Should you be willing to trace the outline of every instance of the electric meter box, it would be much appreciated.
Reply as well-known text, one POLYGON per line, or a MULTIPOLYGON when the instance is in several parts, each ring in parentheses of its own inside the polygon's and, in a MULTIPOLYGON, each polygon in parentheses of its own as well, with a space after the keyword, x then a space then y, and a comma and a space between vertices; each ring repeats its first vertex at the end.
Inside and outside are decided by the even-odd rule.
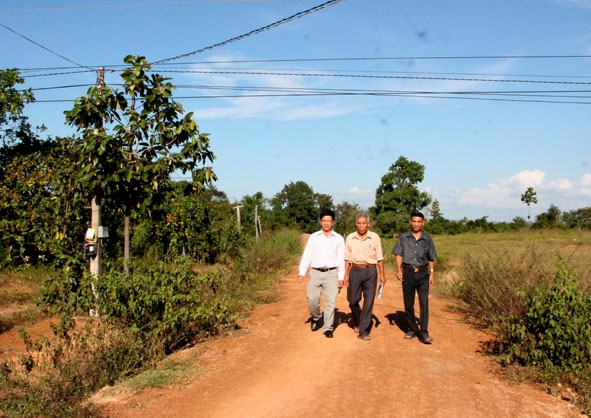
POLYGON ((98 238, 101 239, 109 238, 108 227, 100 226, 98 228, 98 238))

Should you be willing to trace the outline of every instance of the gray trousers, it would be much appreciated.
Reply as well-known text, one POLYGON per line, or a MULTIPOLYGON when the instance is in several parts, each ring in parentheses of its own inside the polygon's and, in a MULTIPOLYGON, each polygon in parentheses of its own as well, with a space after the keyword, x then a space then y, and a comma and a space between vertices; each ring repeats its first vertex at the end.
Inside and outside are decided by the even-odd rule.
POLYGON ((309 277, 307 287, 307 298, 309 311, 314 321, 320 320, 322 315, 320 304, 323 289, 324 291, 324 314, 323 331, 333 330, 334 314, 338 292, 338 276, 336 268, 326 272, 322 272, 312 269, 309 271, 309 277))
POLYGON ((366 268, 360 268, 352 267, 349 276, 349 286, 347 290, 347 296, 353 319, 354 325, 359 328, 359 335, 364 336, 369 335, 372 327, 372 321, 373 309, 377 284, 377 272, 376 267, 366 268), (359 305, 363 296, 363 308, 359 305))

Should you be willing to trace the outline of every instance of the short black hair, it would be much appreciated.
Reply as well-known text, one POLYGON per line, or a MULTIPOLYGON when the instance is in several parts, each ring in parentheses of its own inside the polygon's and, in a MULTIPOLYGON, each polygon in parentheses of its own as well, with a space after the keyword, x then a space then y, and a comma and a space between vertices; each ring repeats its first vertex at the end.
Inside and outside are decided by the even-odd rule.
POLYGON ((335 216, 335 214, 333 210, 329 209, 322 209, 320 212, 319 216, 319 220, 326 216, 330 216, 334 222, 335 216))
POLYGON ((424 219, 424 215, 420 211, 414 210, 413 210, 410 215, 411 220, 414 217, 421 217, 419 218, 424 219))

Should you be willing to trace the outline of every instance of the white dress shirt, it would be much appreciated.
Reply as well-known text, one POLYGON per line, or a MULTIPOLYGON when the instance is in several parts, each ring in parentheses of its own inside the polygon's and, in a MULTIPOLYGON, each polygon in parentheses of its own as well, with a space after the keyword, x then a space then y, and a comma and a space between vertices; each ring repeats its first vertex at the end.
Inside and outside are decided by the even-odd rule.
POLYGON ((329 268, 336 267, 338 270, 338 280, 344 280, 345 266, 344 256, 345 250, 345 245, 344 238, 339 234, 333 231, 327 236, 320 230, 310 235, 300 262, 299 269, 299 275, 305 276, 309 267, 316 268, 329 268))

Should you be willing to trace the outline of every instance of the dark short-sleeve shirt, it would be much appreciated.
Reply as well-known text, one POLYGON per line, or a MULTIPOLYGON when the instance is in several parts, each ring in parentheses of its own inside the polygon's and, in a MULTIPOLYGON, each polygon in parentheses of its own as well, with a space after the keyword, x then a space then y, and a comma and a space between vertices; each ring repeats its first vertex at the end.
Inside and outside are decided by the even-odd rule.
POLYGON ((415 267, 421 267, 436 259, 436 251, 434 243, 431 237, 428 233, 422 232, 421 236, 418 240, 414 238, 413 234, 409 231, 400 236, 393 249, 392 253, 403 257, 403 264, 409 265, 415 267))

